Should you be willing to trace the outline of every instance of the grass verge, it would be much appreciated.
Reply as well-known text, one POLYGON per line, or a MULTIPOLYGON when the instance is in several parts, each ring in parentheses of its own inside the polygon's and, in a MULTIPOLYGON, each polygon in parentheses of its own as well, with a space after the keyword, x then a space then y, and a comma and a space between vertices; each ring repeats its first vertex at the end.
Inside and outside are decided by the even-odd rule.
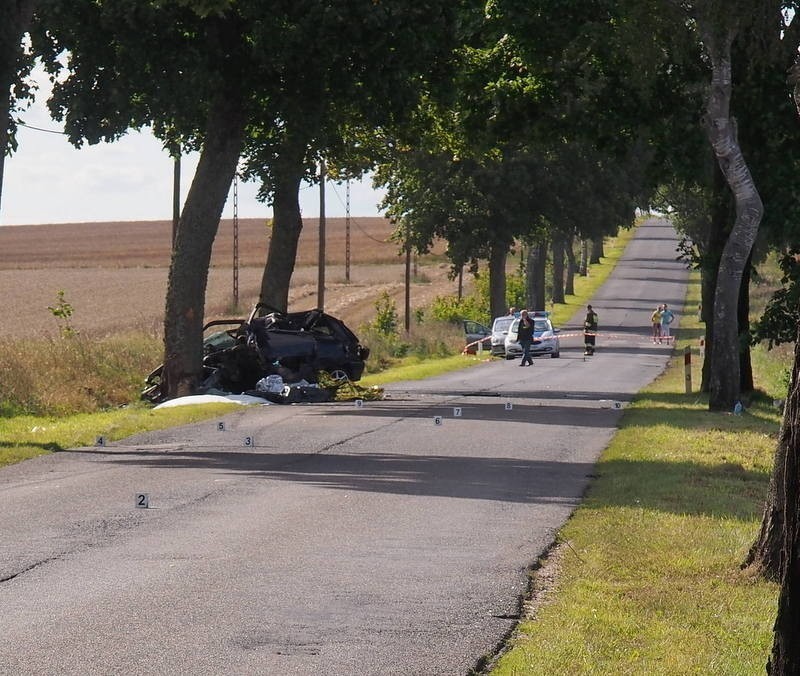
MULTIPOLYGON (((708 413, 706 396, 684 394, 683 343, 679 340, 673 361, 662 377, 640 393, 623 415, 621 427, 597 465, 595 477, 582 504, 560 532, 551 559, 540 562, 554 584, 543 593, 537 590, 537 572, 531 585, 537 597, 508 647, 490 672, 496 676, 531 674, 763 674, 772 640, 772 628, 776 610, 777 586, 748 576, 739 567, 758 532, 780 423, 770 392, 781 390, 778 383, 764 388, 767 393, 754 397, 744 416, 708 413)), ((700 327, 684 314, 680 332, 692 336, 700 327)), ((700 367, 695 363, 693 376, 699 381, 700 367)), ((770 362, 759 357, 754 364, 770 362)))

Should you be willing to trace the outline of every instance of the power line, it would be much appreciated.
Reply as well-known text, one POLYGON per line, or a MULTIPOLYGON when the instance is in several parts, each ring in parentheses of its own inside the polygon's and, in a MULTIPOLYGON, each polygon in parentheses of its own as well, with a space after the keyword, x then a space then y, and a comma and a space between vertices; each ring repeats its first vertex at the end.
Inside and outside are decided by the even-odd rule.
MULTIPOLYGON (((385 240, 376 238, 369 234, 361 224, 360 225, 356 219, 351 218, 351 223, 357 227, 361 232, 365 236, 370 239, 376 242, 385 244, 387 243, 391 243, 391 238, 385 240)), ((347 207, 346 206, 338 192, 335 184, 330 184, 333 190, 343 207, 347 207)))
POLYGON ((67 135, 67 132, 59 130, 55 130, 47 129, 31 125, 26 123, 22 121, 17 121, 16 123, 18 126, 22 126, 32 130, 48 133, 62 135, 67 135))

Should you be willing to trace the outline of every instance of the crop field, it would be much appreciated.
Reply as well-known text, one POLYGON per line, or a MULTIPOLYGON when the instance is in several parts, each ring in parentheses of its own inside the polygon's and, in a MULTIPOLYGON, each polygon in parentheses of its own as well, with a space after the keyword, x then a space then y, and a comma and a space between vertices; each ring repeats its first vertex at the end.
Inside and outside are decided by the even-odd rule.
MULTIPOLYGON (((161 332, 171 246, 172 221, 127 222, 15 226, 0 227, 0 296, 3 302, 1 336, 8 337, 57 335, 59 325, 47 306, 56 306, 59 290, 74 310, 71 323, 77 331, 100 335, 134 329, 161 332)), ((392 226, 385 218, 350 218, 350 280, 345 279, 346 227, 345 218, 329 218, 326 223, 326 258, 325 311, 340 317, 355 329, 371 318, 377 298, 386 290, 395 300, 400 313, 403 307, 404 258, 399 254, 399 244, 391 240, 392 226)), ((214 246, 206 298, 206 320, 240 315, 256 303, 269 241, 269 224, 261 219, 240 219, 238 231, 238 312, 233 307, 234 294, 233 227, 230 219, 222 221, 214 246)), ((305 219, 290 295, 290 310, 309 309, 317 305, 318 219, 305 219)), ((456 293, 458 282, 447 280, 448 264, 441 255, 444 246, 438 245, 432 254, 416 260, 411 291, 412 308, 428 304, 435 296, 456 293)))

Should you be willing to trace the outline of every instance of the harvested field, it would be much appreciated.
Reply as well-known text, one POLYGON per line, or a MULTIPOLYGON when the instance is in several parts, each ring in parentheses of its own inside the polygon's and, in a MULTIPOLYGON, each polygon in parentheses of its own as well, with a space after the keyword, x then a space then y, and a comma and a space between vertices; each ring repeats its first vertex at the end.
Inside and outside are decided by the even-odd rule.
MULTIPOLYGON (((1 336, 56 335, 58 324, 47 307, 56 304, 59 289, 74 309, 72 324, 81 332, 104 333, 141 329, 161 333, 170 251, 171 221, 91 223, 0 227, 0 288, 4 306, 1 336)), ((386 290, 396 299, 398 309, 402 312, 404 268, 396 243, 389 240, 393 227, 383 218, 351 218, 350 257, 350 283, 345 282, 345 219, 327 219, 325 309, 356 328, 371 318, 377 297, 386 290)), ((239 306, 246 309, 256 302, 269 240, 267 224, 261 219, 241 219, 239 223, 239 306)), ((233 230, 231 220, 223 221, 214 247, 207 291, 206 319, 230 316, 233 294, 233 230)), ((309 219, 305 223, 290 295, 290 309, 309 309, 317 304, 318 219, 309 219)), ((456 293, 456 282, 447 280, 448 265, 441 256, 442 245, 431 255, 420 258, 418 280, 412 284, 411 296, 414 309, 428 304, 435 296, 456 293)))

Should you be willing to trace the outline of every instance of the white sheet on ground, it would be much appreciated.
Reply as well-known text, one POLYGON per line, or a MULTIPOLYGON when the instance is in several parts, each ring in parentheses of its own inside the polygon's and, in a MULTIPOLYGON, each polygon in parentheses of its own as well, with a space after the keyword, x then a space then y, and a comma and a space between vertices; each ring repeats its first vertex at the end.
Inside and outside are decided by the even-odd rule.
POLYGON ((267 405, 271 402, 266 401, 265 399, 243 394, 216 395, 212 394, 206 394, 202 395, 195 395, 180 397, 164 402, 154 407, 154 410, 164 408, 188 405, 215 403, 234 403, 242 405, 267 405))

